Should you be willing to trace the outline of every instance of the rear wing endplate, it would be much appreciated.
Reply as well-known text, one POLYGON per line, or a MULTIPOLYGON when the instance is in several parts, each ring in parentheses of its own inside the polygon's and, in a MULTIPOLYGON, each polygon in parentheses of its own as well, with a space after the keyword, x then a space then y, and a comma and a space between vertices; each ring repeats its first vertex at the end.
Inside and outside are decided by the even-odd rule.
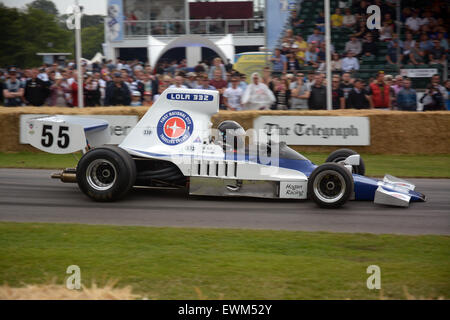
POLYGON ((109 142, 110 137, 107 130, 109 125, 107 121, 101 119, 80 117, 59 115, 31 119, 27 121, 28 128, 26 133, 28 142, 33 146, 46 152, 57 154, 65 154, 80 151, 84 151, 86 147, 93 147, 102 145, 109 142))

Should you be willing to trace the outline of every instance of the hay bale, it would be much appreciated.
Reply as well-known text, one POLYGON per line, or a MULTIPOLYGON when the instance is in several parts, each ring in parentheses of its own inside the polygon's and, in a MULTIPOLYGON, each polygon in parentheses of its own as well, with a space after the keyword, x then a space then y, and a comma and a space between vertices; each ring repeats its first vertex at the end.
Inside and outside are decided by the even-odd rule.
POLYGON ((127 300, 142 299, 142 297, 133 293, 131 287, 128 286, 121 288, 116 287, 116 281, 110 281, 103 287, 99 287, 94 283, 89 287, 82 286, 81 290, 69 290, 64 286, 53 283, 49 284, 27 285, 24 287, 16 288, 5 285, 0 286, 0 300, 127 300))
MULTIPOLYGON (((215 128, 222 120, 234 120, 238 122, 246 129, 252 128, 254 119, 259 116, 278 116, 282 115, 303 116, 368 116, 370 121, 371 146, 357 146, 353 147, 357 152, 376 154, 450 154, 450 113, 445 111, 427 112, 411 112, 368 110, 345 110, 303 110, 277 111, 273 110, 261 111, 221 111, 212 117, 212 121, 215 128)), ((0 132, 1 136, 0 145, 0 151, 4 152, 9 151, 15 152, 20 151, 39 151, 28 145, 19 145, 19 119, 21 114, 57 114, 86 116, 95 114, 112 115, 136 115, 141 119, 149 107, 124 107, 101 107, 77 108, 55 107, 18 107, 12 108, 0 107, 0 132)), ((340 146, 292 146, 296 151, 329 152, 334 150, 340 146)))

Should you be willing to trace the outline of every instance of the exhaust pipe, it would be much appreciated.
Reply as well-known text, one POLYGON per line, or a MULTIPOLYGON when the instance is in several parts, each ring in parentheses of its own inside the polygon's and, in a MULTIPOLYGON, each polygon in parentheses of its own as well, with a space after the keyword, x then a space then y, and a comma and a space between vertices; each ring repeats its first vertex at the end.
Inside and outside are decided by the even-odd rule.
POLYGON ((75 183, 77 182, 76 175, 76 169, 74 168, 68 168, 58 173, 53 173, 51 176, 51 178, 56 179, 61 179, 59 180, 65 183, 75 183))

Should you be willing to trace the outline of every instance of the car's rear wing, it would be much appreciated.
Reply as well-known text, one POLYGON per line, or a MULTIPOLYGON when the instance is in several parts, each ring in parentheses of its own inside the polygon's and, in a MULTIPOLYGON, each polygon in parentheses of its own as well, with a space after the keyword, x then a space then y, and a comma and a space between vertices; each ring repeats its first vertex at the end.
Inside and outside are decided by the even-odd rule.
POLYGON ((101 119, 59 115, 44 117, 27 120, 28 129, 26 133, 28 142, 33 146, 39 149, 50 153, 63 154, 80 151, 84 151, 86 147, 95 147, 109 142, 110 137, 107 130, 109 125, 107 121, 101 119))

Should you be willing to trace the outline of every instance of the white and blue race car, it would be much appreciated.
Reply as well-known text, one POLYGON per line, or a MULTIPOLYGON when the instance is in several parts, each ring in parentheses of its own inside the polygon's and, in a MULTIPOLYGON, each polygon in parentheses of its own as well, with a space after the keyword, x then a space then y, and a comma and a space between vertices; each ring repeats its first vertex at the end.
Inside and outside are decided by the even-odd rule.
POLYGON ((154 105, 150 108, 119 146, 109 146, 108 122, 97 118, 58 115, 28 120, 29 129, 27 137, 30 144, 41 150, 52 153, 70 153, 82 150, 83 155, 75 168, 65 170, 52 176, 64 182, 76 182, 83 193, 97 201, 113 201, 122 198, 134 187, 157 188, 186 188, 191 195, 301 199, 311 199, 323 208, 339 208, 349 200, 369 200, 379 204, 407 207, 411 201, 425 201, 425 196, 414 190, 415 186, 407 181, 387 175, 381 181, 364 176, 364 163, 357 153, 349 149, 341 149, 332 153, 324 164, 318 166, 271 135, 267 140, 257 140, 258 133, 250 135, 235 121, 223 121, 216 130, 211 127, 211 116, 217 113, 219 108, 219 95, 218 91, 173 88, 165 90, 154 105))

